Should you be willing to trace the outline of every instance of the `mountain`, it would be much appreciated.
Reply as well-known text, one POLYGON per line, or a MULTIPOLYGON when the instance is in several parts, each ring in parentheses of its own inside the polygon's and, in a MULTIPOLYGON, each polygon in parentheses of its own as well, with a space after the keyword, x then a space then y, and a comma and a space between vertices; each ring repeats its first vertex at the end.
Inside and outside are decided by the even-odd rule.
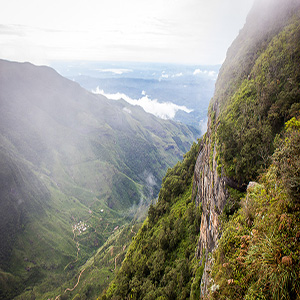
POLYGON ((210 103, 208 115, 208 130, 199 143, 197 151, 193 150, 187 154, 189 163, 185 160, 168 172, 164 179, 157 205, 149 207, 148 216, 129 249, 119 272, 101 299, 299 299, 300 208, 299 203, 300 181, 299 167, 300 111, 300 42, 300 2, 293 0, 264 0, 255 2, 247 18, 246 24, 228 50, 226 59, 219 72, 214 96, 210 103), (196 242, 192 227, 197 230, 198 240, 196 242), (188 170, 194 169, 191 175, 188 170))
POLYGON ((104 97, 90 93, 75 83, 61 76, 49 67, 38 67, 28 63, 17 63, 0 60, 0 138, 1 142, 0 155, 0 200, 1 204, 0 219, 1 240, 0 251, 0 298, 9 299, 25 290, 38 297, 54 289, 76 274, 79 266, 89 258, 107 239, 116 227, 126 224, 143 214, 150 201, 157 196, 163 176, 168 168, 176 163, 190 147, 198 132, 192 128, 175 122, 159 119, 145 112, 142 108, 130 105, 124 101, 111 101, 104 97))
POLYGON ((126 100, 136 103, 155 115, 175 120, 194 127, 200 129, 203 135, 206 131, 207 111, 209 102, 213 95, 215 83, 220 66, 191 65, 159 63, 115 62, 95 62, 89 61, 71 62, 58 61, 50 64, 64 76, 79 83, 81 86, 90 91, 99 92, 108 97, 118 98, 122 96, 126 100))

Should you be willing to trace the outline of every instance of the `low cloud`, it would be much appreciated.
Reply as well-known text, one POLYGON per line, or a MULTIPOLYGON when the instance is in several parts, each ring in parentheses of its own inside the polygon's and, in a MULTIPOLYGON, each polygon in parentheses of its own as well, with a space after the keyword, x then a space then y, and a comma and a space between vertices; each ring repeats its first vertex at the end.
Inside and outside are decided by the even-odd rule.
POLYGON ((189 109, 185 106, 180 106, 170 102, 160 102, 156 99, 149 99, 148 95, 144 95, 139 99, 133 99, 126 95, 122 93, 110 94, 106 93, 97 86, 96 90, 91 91, 96 94, 100 94, 112 100, 120 100, 122 99, 132 105, 137 105, 142 107, 145 111, 163 119, 173 119, 175 116, 177 111, 181 110, 187 113, 194 111, 191 109, 189 109))
POLYGON ((11 36, 24 37, 25 35, 25 33, 21 26, 17 25, 6 25, 0 24, 0 35, 6 35, 11 36))
POLYGON ((217 73, 218 72, 205 70, 197 69, 193 72, 193 75, 207 75, 207 76, 216 78, 217 77, 217 73))
POLYGON ((171 76, 173 77, 179 77, 183 76, 183 75, 182 71, 181 73, 178 73, 171 76))
POLYGON ((125 107, 124 106, 123 110, 128 113, 131 114, 132 112, 129 108, 125 107))
POLYGON ((147 172, 145 169, 144 174, 146 181, 147 185, 152 187, 156 185, 157 184, 156 179, 152 173, 151 172, 147 172))
POLYGON ((102 72, 113 73, 119 75, 126 73, 129 73, 134 71, 130 69, 94 69, 97 71, 102 72))
POLYGON ((206 133, 207 129, 207 124, 208 120, 207 118, 204 120, 200 120, 199 124, 201 135, 204 135, 206 133))

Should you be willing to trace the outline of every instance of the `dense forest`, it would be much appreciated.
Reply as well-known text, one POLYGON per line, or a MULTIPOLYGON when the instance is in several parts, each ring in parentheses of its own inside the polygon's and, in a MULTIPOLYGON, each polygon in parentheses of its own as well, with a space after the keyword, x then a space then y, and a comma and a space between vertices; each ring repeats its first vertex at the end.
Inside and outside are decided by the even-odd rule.
POLYGON ((218 119, 219 125, 217 131, 219 151, 222 165, 227 175, 242 183, 245 183, 256 178, 260 170, 265 168, 269 163, 269 156, 274 150, 273 142, 275 135, 281 131, 283 123, 299 112, 300 106, 299 100, 300 60, 300 48, 298 43, 300 39, 299 22, 299 16, 295 15, 293 21, 284 28, 279 34, 273 37, 264 51, 258 58, 248 76, 241 83, 239 87, 231 98, 230 102, 223 109, 218 119))

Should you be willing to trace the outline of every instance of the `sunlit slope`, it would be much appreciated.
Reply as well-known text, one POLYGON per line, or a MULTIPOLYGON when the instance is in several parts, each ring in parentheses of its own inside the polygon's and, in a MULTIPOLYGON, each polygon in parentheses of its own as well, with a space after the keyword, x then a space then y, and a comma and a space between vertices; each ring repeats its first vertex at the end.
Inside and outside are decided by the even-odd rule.
MULTIPOLYGON (((187 127, 170 121, 164 121, 144 112, 141 108, 130 106, 123 101, 116 102, 92 94, 83 89, 77 84, 62 77, 51 68, 34 66, 28 63, 20 64, 0 60, 0 119, 1 163, 0 204, 1 233, 0 264, 2 270, 21 276, 24 286, 33 285, 40 281, 45 281, 49 273, 63 270, 70 262, 75 261, 77 253, 76 240, 81 244, 80 258, 72 267, 84 260, 103 243, 115 227, 127 221, 134 213, 137 207, 157 195, 163 175, 167 168, 175 163, 190 146, 195 137, 187 127), (82 220, 88 225, 85 235, 75 236, 71 226, 82 220)), ((1 285, 7 278, 2 275, 1 285)), ((62 278, 67 275, 60 272, 62 278)))

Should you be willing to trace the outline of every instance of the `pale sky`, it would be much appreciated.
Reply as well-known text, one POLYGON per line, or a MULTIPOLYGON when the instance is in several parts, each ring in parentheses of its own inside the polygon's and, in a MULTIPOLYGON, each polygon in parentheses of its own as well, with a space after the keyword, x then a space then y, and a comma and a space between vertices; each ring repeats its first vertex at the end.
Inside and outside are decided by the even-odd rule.
POLYGON ((46 64, 52 60, 136 61, 147 62, 161 62, 207 64, 219 64, 223 62, 228 48, 244 24, 248 13, 254 0, 0 0, 0 58, 17 61, 29 61, 36 64, 46 64))

